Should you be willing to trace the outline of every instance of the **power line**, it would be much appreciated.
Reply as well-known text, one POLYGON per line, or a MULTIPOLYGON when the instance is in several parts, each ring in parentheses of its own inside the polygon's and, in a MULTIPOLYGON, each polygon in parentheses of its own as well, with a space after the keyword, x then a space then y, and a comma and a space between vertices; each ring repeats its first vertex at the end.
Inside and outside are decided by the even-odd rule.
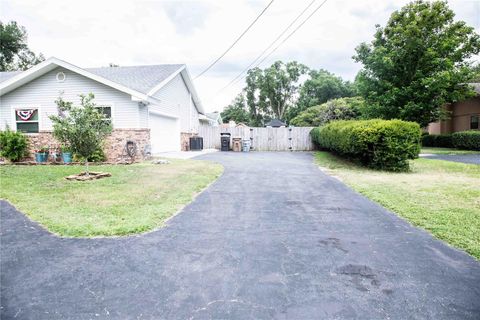
POLYGON ((244 72, 249 70, 251 66, 255 63, 273 46, 290 28, 293 24, 297 22, 300 17, 309 9, 316 0, 312 0, 290 24, 278 35, 276 39, 269 44, 269 46, 264 49, 261 54, 257 56, 254 60, 223 88, 218 91, 222 91, 228 87, 241 77, 244 72))
MULTIPOLYGON (((269 57, 284 43, 294 34, 312 17, 328 0, 324 0, 321 4, 312 11, 303 22, 302 22, 285 38, 268 54, 255 65, 255 67, 259 66, 262 63, 269 57)), ((244 75, 236 81, 233 81, 226 86, 219 91, 221 91, 225 89, 230 85, 239 81, 243 79, 247 76, 245 75, 244 75)), ((244 69, 240 74, 240 75, 244 73, 244 69)), ((253 63, 249 66, 250 67, 253 63)), ((254 59, 257 60, 259 59, 254 59)))
POLYGON ((225 52, 224 52, 214 61, 206 68, 193 79, 196 79, 201 76, 214 66, 217 62, 225 56, 236 44, 249 30, 257 21, 271 5, 274 1, 275 0, 271 0, 268 4, 253 21, 242 33, 227 49, 225 52))

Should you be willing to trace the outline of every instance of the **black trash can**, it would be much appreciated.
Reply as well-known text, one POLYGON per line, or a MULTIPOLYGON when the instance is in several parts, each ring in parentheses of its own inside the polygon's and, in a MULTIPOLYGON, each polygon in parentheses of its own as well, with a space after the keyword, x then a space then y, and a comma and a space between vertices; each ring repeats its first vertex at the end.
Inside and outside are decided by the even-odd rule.
POLYGON ((229 151, 230 149, 230 138, 231 134, 229 133, 221 133, 221 151, 229 151))
POLYGON ((190 137, 189 141, 190 145, 190 150, 193 151, 198 151, 203 150, 203 139, 202 137, 194 136, 195 137, 190 137))

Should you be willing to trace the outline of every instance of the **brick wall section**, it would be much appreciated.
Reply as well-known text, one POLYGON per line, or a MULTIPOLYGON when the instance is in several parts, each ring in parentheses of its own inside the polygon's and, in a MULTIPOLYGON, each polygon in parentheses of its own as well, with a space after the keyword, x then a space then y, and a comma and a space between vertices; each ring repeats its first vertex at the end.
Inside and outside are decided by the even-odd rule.
POLYGON ((136 146, 136 157, 135 161, 141 161, 146 159, 145 149, 147 145, 150 145, 150 129, 115 129, 112 133, 106 140, 104 151, 107 157, 107 161, 112 162, 121 162, 130 161, 130 157, 126 154, 125 150, 125 146, 127 141, 131 141, 135 142, 136 146))
POLYGON ((189 138, 195 136, 199 134, 195 133, 192 133, 182 132, 181 135, 181 150, 184 151, 188 151, 190 150, 189 143, 189 138))
MULTIPOLYGON (((114 129, 111 135, 106 140, 104 150, 108 162, 116 163, 121 162, 130 161, 131 158, 125 153, 125 146, 127 141, 134 141, 137 147, 135 161, 140 161, 145 160, 148 156, 145 152, 146 146, 150 144, 150 129, 114 129)), ((50 131, 46 131, 36 134, 28 134, 27 136, 29 140, 29 150, 30 156, 27 160, 33 160, 34 154, 34 150, 46 145, 52 148, 59 147, 60 143, 55 139, 50 131)))

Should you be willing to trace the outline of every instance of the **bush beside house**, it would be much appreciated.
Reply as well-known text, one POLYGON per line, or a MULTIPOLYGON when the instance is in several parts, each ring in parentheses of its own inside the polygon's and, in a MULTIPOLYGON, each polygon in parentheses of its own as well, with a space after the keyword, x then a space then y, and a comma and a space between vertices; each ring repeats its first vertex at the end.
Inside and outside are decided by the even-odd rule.
POLYGON ((425 147, 438 147, 451 148, 453 147, 452 136, 451 134, 441 134, 435 135, 431 134, 427 134, 422 136, 422 146, 425 147))
POLYGON ((393 171, 404 171, 409 169, 409 164, 408 160, 417 158, 420 150, 420 142, 421 132, 420 127, 417 123, 398 120, 386 120, 374 119, 372 120, 344 120, 332 122, 322 127, 313 129, 311 133, 314 141, 320 148, 326 149, 336 153, 349 159, 357 160, 367 166, 372 168, 393 171))
POLYGON ((26 137, 23 133, 13 131, 7 127, 6 131, 0 131, 0 156, 5 158, 12 162, 15 162, 21 160, 28 155, 28 141, 26 137))
POLYGON ((468 130, 470 131, 463 131, 454 133, 451 135, 452 139, 452 143, 454 147, 459 149, 474 150, 480 150, 480 131, 472 130, 468 130))

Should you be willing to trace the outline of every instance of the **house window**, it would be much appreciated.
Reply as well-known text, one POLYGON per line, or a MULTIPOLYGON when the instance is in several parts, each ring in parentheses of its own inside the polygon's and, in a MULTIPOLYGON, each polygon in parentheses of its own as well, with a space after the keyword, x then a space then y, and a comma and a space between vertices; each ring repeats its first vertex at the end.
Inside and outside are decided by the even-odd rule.
POLYGON ((478 115, 474 115, 476 116, 471 116, 470 121, 470 129, 479 129, 479 120, 480 116, 478 115))
POLYGON ((112 107, 107 105, 97 105, 96 107, 100 113, 104 115, 104 119, 109 122, 111 123, 112 119, 112 107))
POLYGON ((39 133, 39 113, 38 108, 29 109, 25 109, 15 109, 15 122, 17 131, 21 131, 27 133, 39 133))

